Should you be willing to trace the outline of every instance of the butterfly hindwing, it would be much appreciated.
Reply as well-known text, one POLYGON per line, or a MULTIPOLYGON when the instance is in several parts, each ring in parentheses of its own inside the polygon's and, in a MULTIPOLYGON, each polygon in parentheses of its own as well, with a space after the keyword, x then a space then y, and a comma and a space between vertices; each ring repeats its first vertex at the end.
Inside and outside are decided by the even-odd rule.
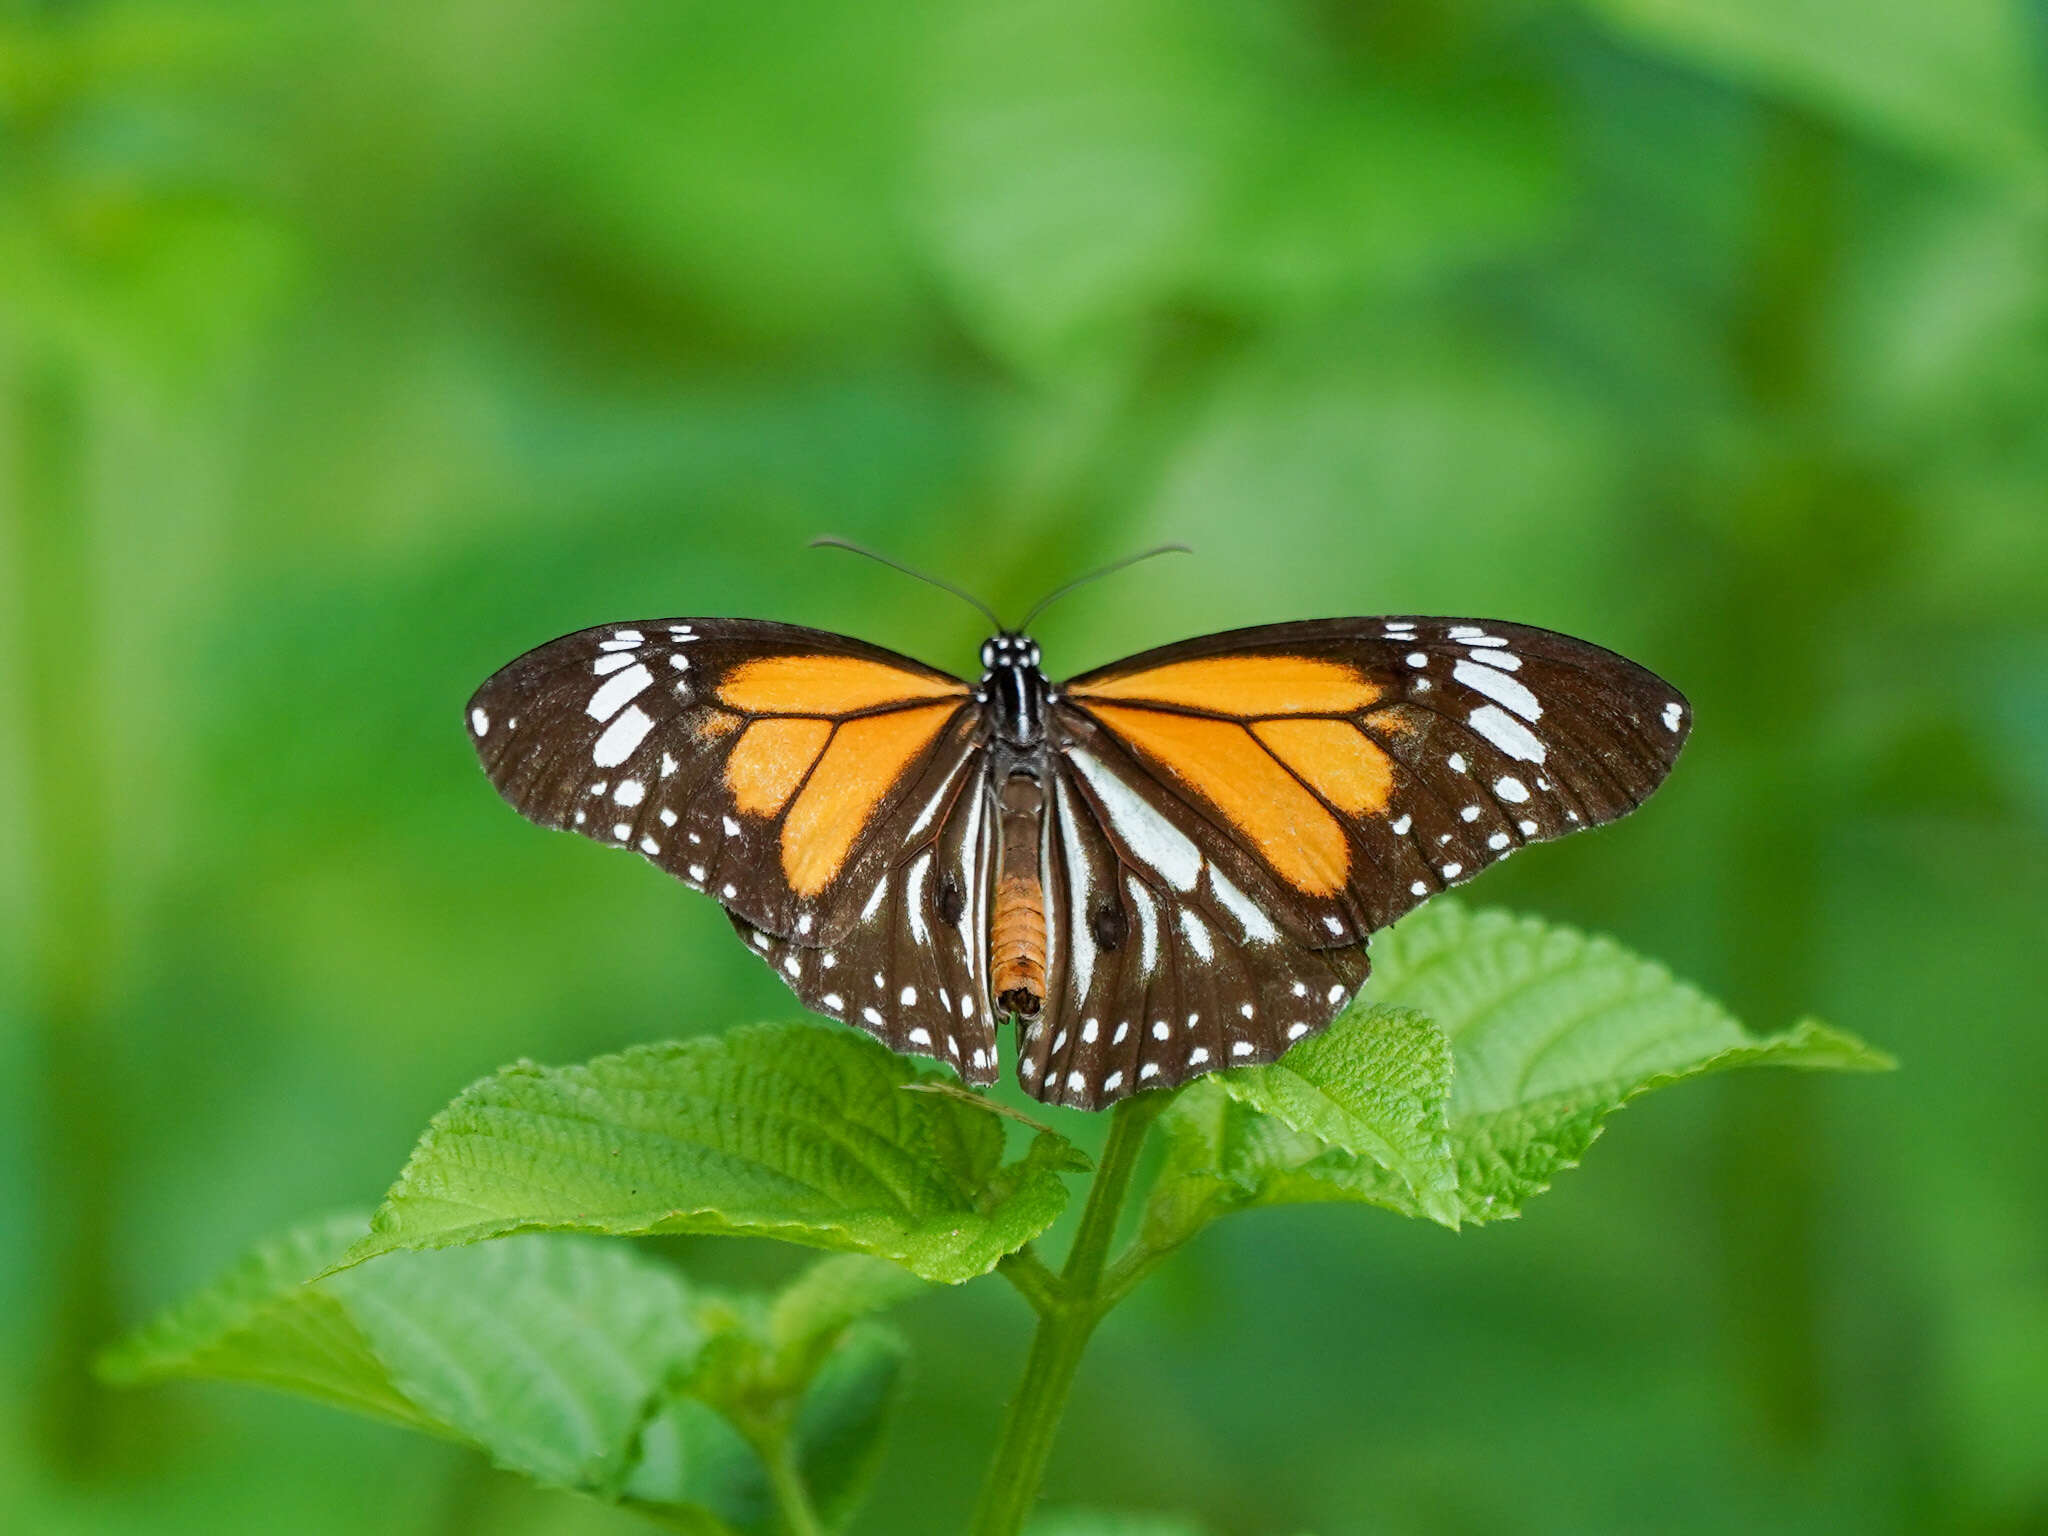
MULTIPOLYGON (((1149 811, 1142 767, 1085 722, 1069 722, 1063 750, 1054 754, 1045 843, 1048 997, 1043 1016, 1026 1027, 1018 1043, 1019 1075, 1026 1089, 1044 1101, 1093 1110, 1139 1089, 1174 1086, 1209 1070, 1269 1062, 1333 1015, 1363 982, 1368 967, 1363 945, 1323 949, 1282 928, 1232 874, 1246 877, 1228 844, 1212 840, 1184 810, 1149 811)), ((1270 902, 1263 879, 1252 875, 1254 887, 1270 902)))
POLYGON ((982 757, 970 752, 949 760, 950 778, 933 777, 938 806, 927 819, 916 795, 896 824, 877 830, 876 845, 892 851, 892 862, 869 879, 856 922, 838 943, 808 943, 804 937, 770 935, 733 913, 734 926, 806 1004, 815 1011, 862 1028, 901 1053, 929 1055, 954 1067, 970 1085, 987 1086, 999 1076, 996 1019, 989 1002, 986 875, 990 829, 982 757))

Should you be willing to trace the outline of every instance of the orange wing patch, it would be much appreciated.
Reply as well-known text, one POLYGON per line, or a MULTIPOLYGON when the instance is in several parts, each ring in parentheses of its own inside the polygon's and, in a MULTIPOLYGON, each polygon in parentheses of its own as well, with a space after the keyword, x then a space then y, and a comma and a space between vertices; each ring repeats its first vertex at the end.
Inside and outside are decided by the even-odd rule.
POLYGON ((739 812, 754 816, 773 816, 781 811, 825 746, 833 730, 830 721, 811 718, 782 718, 757 721, 748 726, 726 760, 724 777, 739 812))
MULTIPOLYGON (((959 708, 955 703, 902 710, 840 723, 810 779, 790 809, 780 840, 784 875, 798 896, 814 896, 835 878, 875 809, 899 780, 906 766, 928 747, 959 708)), ((880 667, 898 680, 905 675, 880 667)))
POLYGON ((1092 682, 1084 689, 1070 690, 1076 698, 1158 702, 1244 718, 1296 714, 1350 714, 1373 704, 1382 690, 1346 663, 1296 655, 1240 654, 1184 661, 1092 682))
POLYGON ((1337 809, 1355 817, 1383 811, 1393 790, 1393 763, 1386 753, 1349 722, 1324 719, 1279 719, 1256 722, 1251 728, 1263 744, 1337 809))
POLYGON ((1256 847, 1275 872, 1306 895, 1330 895, 1345 887, 1351 853, 1343 826, 1239 724, 1134 707, 1096 705, 1092 711, 1123 740, 1207 799, 1256 847))
POLYGON ((953 679, 928 677, 864 658, 829 655, 766 656, 738 664, 718 686, 718 698, 731 707, 751 714, 841 716, 880 706, 923 699, 958 698, 967 694, 966 685, 953 679))

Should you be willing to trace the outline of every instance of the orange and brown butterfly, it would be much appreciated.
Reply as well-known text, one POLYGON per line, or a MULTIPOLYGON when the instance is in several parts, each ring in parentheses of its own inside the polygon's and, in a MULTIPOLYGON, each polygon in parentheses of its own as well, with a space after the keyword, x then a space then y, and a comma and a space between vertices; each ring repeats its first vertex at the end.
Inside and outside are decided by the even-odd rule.
POLYGON ((1038 645, 988 614, 996 629, 972 683, 884 649, 830 633, 754 619, 674 618, 601 625, 541 645, 494 674, 468 703, 468 731, 493 784, 528 819, 631 850, 724 905, 738 930, 810 1008, 868 1031, 896 1051, 932 1055, 978 1086, 999 1075, 998 1023, 1014 1019, 1018 1078, 1040 1100, 1091 1109, 1217 1069, 1271 1061, 1336 1017, 1367 976, 1366 936, 1523 846, 1615 820, 1642 803, 1670 771, 1691 727, 1687 700, 1651 671, 1588 642, 1516 623, 1414 616, 1327 619, 1216 633, 1149 651, 1055 685, 1040 669, 1038 645))

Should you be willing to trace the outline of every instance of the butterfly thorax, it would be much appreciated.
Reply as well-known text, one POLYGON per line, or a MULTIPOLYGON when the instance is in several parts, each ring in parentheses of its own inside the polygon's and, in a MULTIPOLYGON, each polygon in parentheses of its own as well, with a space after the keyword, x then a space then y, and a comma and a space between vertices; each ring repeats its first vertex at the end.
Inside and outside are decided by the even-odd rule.
POLYGON ((1004 633, 991 638, 982 646, 981 659, 986 670, 978 685, 977 695, 987 706, 997 739, 1014 748, 1035 749, 1042 745, 1050 683, 1039 669, 1040 653, 1038 645, 1027 636, 1004 633))

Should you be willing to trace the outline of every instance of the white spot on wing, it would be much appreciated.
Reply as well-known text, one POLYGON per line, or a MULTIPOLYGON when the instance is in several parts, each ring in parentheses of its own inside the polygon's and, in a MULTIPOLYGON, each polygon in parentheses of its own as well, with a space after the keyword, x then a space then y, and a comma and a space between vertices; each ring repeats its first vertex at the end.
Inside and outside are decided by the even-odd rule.
POLYGON ((1072 889, 1068 899, 1073 914, 1066 926, 1070 943, 1068 992, 1075 998, 1085 1000, 1091 988, 1097 947, 1086 917, 1093 900, 1092 874, 1079 840, 1077 809, 1071 802, 1072 795, 1063 778, 1055 780, 1054 809, 1058 819, 1065 866, 1072 889))
POLYGON ((1239 924, 1246 943, 1274 943, 1280 938, 1277 928, 1262 910, 1241 890, 1212 865, 1208 875, 1211 890, 1219 903, 1239 924))
POLYGON ((1521 658, 1506 650, 1479 650, 1472 653, 1473 660, 1511 672, 1519 670, 1522 664, 1521 658))
POLYGON ((644 665, 636 665, 611 677, 594 692, 586 707, 586 712, 590 718, 601 721, 608 720, 652 683, 651 675, 644 665))
POLYGON ((1466 772, 1468 767, 1467 762, 1462 753, 1453 753, 1447 760, 1449 767, 1455 772, 1462 774, 1466 772))
POLYGON ((592 663, 592 670, 595 675, 602 676, 608 675, 633 664, 636 659, 631 650, 614 651, 599 657, 592 663))
POLYGON ((1204 862, 1196 846, 1092 754, 1075 750, 1069 756, 1103 803, 1111 827, 1137 858, 1149 865, 1181 891, 1193 890, 1204 862))
POLYGON ((1121 1086, 1123 1079, 1123 1074, 1120 1069, 1109 1074, 1104 1080, 1102 1090, 1106 1093, 1112 1093, 1121 1086))
POLYGON ((1514 803, 1526 802, 1530 797, 1529 790, 1521 780, 1512 776, 1504 776, 1495 781, 1493 788, 1496 794, 1502 799, 1514 803))
POLYGON ((1457 681, 1505 706, 1528 721, 1533 722, 1541 718, 1542 708, 1534 693, 1516 679, 1492 668, 1461 660, 1454 666, 1453 675, 1457 681))
POLYGON ((1139 914, 1141 933, 1141 966, 1148 975, 1154 970, 1158 955, 1159 925, 1157 909, 1149 892, 1140 887, 1134 878, 1127 878, 1127 886, 1139 914))
POLYGON ((1392 824, 1391 829, 1395 835, 1405 836, 1409 831, 1412 825, 1412 816, 1404 814, 1392 824))
POLYGON ((1541 764, 1546 759, 1547 750, 1543 742, 1530 731, 1524 723, 1496 705, 1489 704, 1471 712, 1468 721, 1471 726, 1502 752, 1518 760, 1541 764))
POLYGON ((643 781, 631 777, 619 781, 613 791, 613 800, 619 805, 627 807, 636 806, 643 801, 645 794, 645 785, 643 781))
POLYGON ((911 865, 907 876, 906 907, 913 938, 921 945, 928 941, 929 933, 924 910, 923 889, 932 861, 932 854, 928 851, 920 855, 911 865))
POLYGON ((653 720, 636 705, 628 705, 611 723, 599 737, 592 749, 593 764, 602 767, 612 767, 623 763, 636 751, 653 726, 653 720))
POLYGON ((865 922, 872 921, 885 899, 889 881, 886 875, 877 882, 861 912, 861 920, 865 922))
POLYGON ((1183 907, 1179 914, 1180 927, 1189 945, 1204 963, 1214 958, 1214 950, 1208 931, 1193 911, 1183 907))
POLYGON ((475 735, 482 737, 488 734, 490 727, 490 721, 487 711, 480 707, 471 709, 470 716, 471 724, 475 735))
POLYGON ((1674 733, 1678 731, 1683 719, 1683 708, 1677 701, 1666 703, 1662 716, 1663 722, 1667 728, 1674 733))
POLYGON ((653 856, 660 854, 660 845, 650 836, 643 836, 640 840, 638 846, 646 855, 653 856))
POLYGON ((911 1029, 907 1037, 910 1042, 919 1045, 928 1046, 932 1043, 930 1033, 922 1027, 911 1029))

